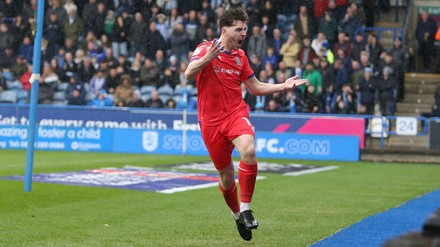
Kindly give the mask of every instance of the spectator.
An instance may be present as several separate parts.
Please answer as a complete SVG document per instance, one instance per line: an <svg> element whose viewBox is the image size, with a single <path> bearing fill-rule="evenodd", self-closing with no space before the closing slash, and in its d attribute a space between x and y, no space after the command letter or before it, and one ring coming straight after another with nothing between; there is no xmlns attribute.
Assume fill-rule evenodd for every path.
<svg viewBox="0 0 440 247"><path fill-rule="evenodd" d="M362 26L362 25L361 21L357 15L357 6L355 3L354 5L350 5L346 10L344 17L340 20L339 24L339 28L342 32L346 33L349 38L353 38L355 34L355 32L357 28Z"/></svg>
<svg viewBox="0 0 440 247"><path fill-rule="evenodd" d="M200 14L201 16L205 16L207 18L207 22L211 24L214 24L215 22L215 13L211 7L209 1L207 0L203 0L202 5L202 9L200 10Z"/></svg>
<svg viewBox="0 0 440 247"><path fill-rule="evenodd" d="M97 37L101 37L102 35L106 34L105 29L105 24L107 16L107 10L105 4L101 2L99 2L97 6L97 12L94 14L96 15L95 20L95 27L94 32Z"/></svg>
<svg viewBox="0 0 440 247"><path fill-rule="evenodd" d="M315 69L313 63L309 62L308 62L306 66L306 69L304 70L302 78L304 79L308 79L308 84L313 86L315 91L314 92L315 95L318 96L322 93L322 77L320 73ZM303 90L304 92L304 88L303 86Z"/></svg>
<svg viewBox="0 0 440 247"><path fill-rule="evenodd" d="M124 106L128 106L130 102L133 98L134 90L134 88L132 84L130 76L126 74L125 74L121 76L120 84L116 87L114 95L114 101L116 106L120 106L120 107Z"/></svg>
<svg viewBox="0 0 440 247"><path fill-rule="evenodd" d="M345 55L349 58L353 57L352 56L352 48L351 43L347 40L349 40L349 37L343 32L339 32L337 38L338 39L336 43L333 44L332 49L333 54L337 54L339 49L341 49L345 51Z"/></svg>
<svg viewBox="0 0 440 247"><path fill-rule="evenodd" d="M370 34L368 38L368 42L367 46L369 61L372 64L376 67L380 66L379 65L380 57L381 54L384 50L382 46L379 42L377 36L374 34Z"/></svg>
<svg viewBox="0 0 440 247"><path fill-rule="evenodd" d="M390 77L391 72L391 68L387 67L385 67L382 72L382 76L380 76L378 80L377 87L379 94L379 101L380 109L382 116L390 116L394 115L394 110L393 108L395 97L394 98L395 92L395 86L396 84L394 78Z"/></svg>
<svg viewBox="0 0 440 247"><path fill-rule="evenodd" d="M104 89L110 94L114 94L115 92L116 87L118 86L121 78L119 72L118 74L117 68L113 66L114 67L110 67L107 75L105 79L106 84L105 82Z"/></svg>
<svg viewBox="0 0 440 247"><path fill-rule="evenodd" d="M373 74L373 70L371 68L367 67L364 70L364 75L360 82L359 86L360 96L360 104L359 113L362 114L373 115L374 113L374 104L376 87L376 83L374 80Z"/></svg>
<svg viewBox="0 0 440 247"><path fill-rule="evenodd" d="M83 36L82 31L83 33L84 26L83 21L77 16L77 12L76 8L71 8L68 13L68 14L67 18L63 21L63 29L65 32L65 37L71 40L72 40L74 46L76 47L78 46L79 38Z"/></svg>
<svg viewBox="0 0 440 247"><path fill-rule="evenodd" d="M248 108L248 112L250 111L254 111L255 109L256 100L256 96L250 93L250 92L244 83L241 83L240 85L242 93L242 97L245 102L246 103Z"/></svg>
<svg viewBox="0 0 440 247"><path fill-rule="evenodd" d="M187 61L187 52L189 51L190 43L190 37L188 33L184 30L184 27L182 23L177 23L176 28L169 38L170 46L170 54L171 54L175 55L178 59L180 61Z"/></svg>
<svg viewBox="0 0 440 247"><path fill-rule="evenodd" d="M348 83L348 72L346 68L343 65L341 60L338 59L334 61L333 69L335 76L334 75L335 81L335 91L336 93L340 93L344 84Z"/></svg>
<svg viewBox="0 0 440 247"><path fill-rule="evenodd" d="M324 33L320 32L319 32L314 40L312 41L311 46L313 49L315 53L315 54L319 54L320 50L322 47L324 43L328 42L328 41Z"/></svg>
<svg viewBox="0 0 440 247"><path fill-rule="evenodd" d="M374 0L363 0L363 7L365 15L365 20L366 18L365 25L367 27L374 27L375 25L375 14L377 13L376 10L376 1Z"/></svg>
<svg viewBox="0 0 440 247"><path fill-rule="evenodd" d="M151 96L150 99L147 100L145 106L148 108L164 108L164 104L160 98L159 99L159 94L157 90L155 90L151 92Z"/></svg>
<svg viewBox="0 0 440 247"><path fill-rule="evenodd" d="M203 42L203 40L212 40L212 39L211 35L207 35L207 30L210 28L212 31L212 24L208 22L208 18L204 15L200 15L198 18L199 22L199 24L197 27L196 33L195 35L195 39L194 43L197 44L199 44Z"/></svg>
<svg viewBox="0 0 440 247"><path fill-rule="evenodd" d="M92 65L91 60L89 57L85 57L82 62L81 68L80 66L77 72L79 80L83 82L89 82L95 73L95 67Z"/></svg>
<svg viewBox="0 0 440 247"><path fill-rule="evenodd" d="M408 53L406 49L402 46L402 42L400 37L396 37L393 47L390 52L391 52L395 66L396 71L395 72L397 83L397 96L396 100L401 102L404 98L405 91L404 90L404 77L405 69L407 65L408 61Z"/></svg>
<svg viewBox="0 0 440 247"><path fill-rule="evenodd" d="M336 112L340 114L351 114L355 112L355 102L354 98L353 91L349 85L350 84L344 84L340 93L336 98L336 102L337 107Z"/></svg>
<svg viewBox="0 0 440 247"><path fill-rule="evenodd" d="M45 23L46 22L50 22L50 16L53 12L54 13L57 15L58 19L61 23L65 21L67 18L67 13L65 9L61 6L60 0L53 0L49 2L49 7L46 11Z"/></svg>
<svg viewBox="0 0 440 247"><path fill-rule="evenodd" d="M87 92L85 86L82 82L78 81L78 79L76 75L74 75L69 77L69 84L66 90L66 97L68 101L68 105L85 105L86 103L85 97Z"/></svg>
<svg viewBox="0 0 440 247"><path fill-rule="evenodd" d="M316 113L320 112L321 108L321 102L314 92L315 92L315 89L313 85L307 85L305 91L300 100L300 105L302 114L303 113Z"/></svg>
<svg viewBox="0 0 440 247"><path fill-rule="evenodd" d="M111 41L112 39L112 45L113 55L116 59L120 54L127 56L128 54L127 35L129 32L129 27L122 16L118 16L115 23L113 27Z"/></svg>
<svg viewBox="0 0 440 247"><path fill-rule="evenodd" d="M328 9L327 8L324 15L319 21L318 33L324 33L329 43L332 44L336 41L336 35L338 28L337 22L333 15L333 14L332 10Z"/></svg>
<svg viewBox="0 0 440 247"><path fill-rule="evenodd" d="M11 67L11 71L13 75L14 80L19 80L22 76L27 70L27 66L25 58L21 55L20 55L16 57L16 63Z"/></svg>
<svg viewBox="0 0 440 247"><path fill-rule="evenodd" d="M32 63L33 59L33 53L34 47L30 38L31 37L26 36L23 38L23 42L19 46L17 54L23 56L26 60L27 62Z"/></svg>
<svg viewBox="0 0 440 247"><path fill-rule="evenodd" d="M265 34L261 32L261 30L259 26L256 25L252 27L252 35L249 37L248 42L247 49L247 53L249 56L254 55L256 55L259 59L263 59L265 51L265 49L267 46L267 41L266 36Z"/></svg>
<svg viewBox="0 0 440 247"><path fill-rule="evenodd" d="M54 59L50 60L50 66L53 72L55 72L60 80L61 81L65 82L68 81L68 76L66 75L66 71L61 67L59 65L56 58L52 58Z"/></svg>
<svg viewBox="0 0 440 247"><path fill-rule="evenodd" d="M142 108L145 107L145 102L140 98L140 94L139 90L134 90L133 94L133 98L131 100L128 104L127 106L130 107Z"/></svg>
<svg viewBox="0 0 440 247"><path fill-rule="evenodd" d="M110 10L108 10L106 14L106 16L104 22L104 32L107 36L111 36L113 29L114 24L116 20L115 17L114 11Z"/></svg>
<svg viewBox="0 0 440 247"><path fill-rule="evenodd" d="M29 81L33 72L33 68L32 64L28 64L27 67L27 71L21 76L20 81L22 84L23 90L28 91L30 91L31 87L31 85Z"/></svg>
<svg viewBox="0 0 440 247"><path fill-rule="evenodd" d="M141 85L140 78L141 72L140 74L141 68L141 63L138 59L134 59L131 63L130 70L129 68L128 73L135 84L136 85Z"/></svg>
<svg viewBox="0 0 440 247"><path fill-rule="evenodd" d="M96 0L89 0L87 4L85 5L83 10L82 11L82 17L84 25L84 33L93 32L95 32L96 28L95 26L96 24L96 13L98 12L98 8L96 2Z"/></svg>
<svg viewBox="0 0 440 247"><path fill-rule="evenodd" d="M69 12L73 9L76 11L78 11L78 7L75 3L74 0L66 0L64 5L63 6L64 10L65 8L66 13L71 13Z"/></svg>
<svg viewBox="0 0 440 247"><path fill-rule="evenodd" d="M435 101L432 107L432 111L429 113L422 113L421 115L424 117L430 118L431 117L440 117L440 86L438 86L435 91L434 96Z"/></svg>
<svg viewBox="0 0 440 247"><path fill-rule="evenodd" d="M278 68L275 73L275 76L278 78L280 74L284 74L284 77L287 78L292 77L293 74L291 69L288 69L284 61L280 61L278 64Z"/></svg>
<svg viewBox="0 0 440 247"><path fill-rule="evenodd" d="M5 23L1 23L0 26L0 51L4 51L7 48L13 48L14 40L14 36L10 31L8 25Z"/></svg>
<svg viewBox="0 0 440 247"><path fill-rule="evenodd" d="M315 0L314 3L314 19L317 20L318 20L324 16L325 12L326 9L329 3L329 0Z"/></svg>
<svg viewBox="0 0 440 247"><path fill-rule="evenodd" d="M299 59L303 65L314 62L313 61L313 59L317 57L313 49L310 45L311 45L311 41L309 37L307 37L307 36L303 38L303 44L300 50L299 57Z"/></svg>
<svg viewBox="0 0 440 247"><path fill-rule="evenodd" d="M102 89L98 90L96 98L95 98L88 104L94 107L108 107L113 105L113 100L112 102L111 96L110 98L105 90L106 89Z"/></svg>
<svg viewBox="0 0 440 247"><path fill-rule="evenodd" d="M53 96L55 89L59 83L59 79L57 75L52 71L51 67L47 64L45 64L43 69L43 73L39 81L38 99L38 103L41 104L51 104Z"/></svg>
<svg viewBox="0 0 440 247"><path fill-rule="evenodd" d="M190 10L188 14L188 16L184 21L184 28L185 30L188 34L190 42L190 49L193 51L198 43L196 43L196 35L198 26L200 25L198 20L197 17L197 12L194 10Z"/></svg>
<svg viewBox="0 0 440 247"><path fill-rule="evenodd" d="M6 47L4 50L4 52L0 53L0 68L7 68L9 69L15 65L17 56L14 54L13 49L12 47Z"/></svg>
<svg viewBox="0 0 440 247"><path fill-rule="evenodd" d="M130 45L130 57L134 57L137 52L141 52L143 55L145 52L145 44L146 38L145 33L147 29L147 24L144 20L140 12L135 13L135 17L134 21L131 25L128 33L127 40L129 41Z"/></svg>
<svg viewBox="0 0 440 247"><path fill-rule="evenodd" d="M167 37L170 37L174 31L177 25L183 23L183 19L182 16L180 16L177 9L175 8L174 7L171 11L169 18L166 20L166 24L167 22L169 28L168 29L168 33Z"/></svg>
<svg viewBox="0 0 440 247"><path fill-rule="evenodd" d="M262 7L258 17L258 20L261 20L265 15L269 21L268 25L275 25L275 23L277 19L277 9L275 9L273 5L273 1L267 0L265 0Z"/></svg>
<svg viewBox="0 0 440 247"><path fill-rule="evenodd" d="M294 28L297 32L298 38L302 39L307 36L312 38L315 34L315 30L314 21L308 10L306 5L301 5L299 9L299 13L294 23Z"/></svg>
<svg viewBox="0 0 440 247"><path fill-rule="evenodd" d="M144 62L144 66L141 67L140 72L140 85L138 86L156 86L156 88L159 84L160 77L159 70L154 62L150 58L146 58Z"/></svg>
<svg viewBox="0 0 440 247"><path fill-rule="evenodd" d="M273 36L268 39L267 44L269 46L274 47L274 49L275 53L278 58L281 58L280 50L282 45L285 41L282 37L282 34L280 29L276 28L273 31Z"/></svg>
<svg viewBox="0 0 440 247"><path fill-rule="evenodd" d="M156 28L162 36L165 41L167 41L169 37L170 33L169 32L169 25L167 21L167 17L163 14L158 14L156 20Z"/></svg>
<svg viewBox="0 0 440 247"><path fill-rule="evenodd" d="M437 24L435 20L431 18L426 10L423 10L420 15L420 19L417 22L416 30L415 34L419 45L420 55L422 59L423 63L423 72L429 72L431 68L429 68L431 60L430 58L433 52L432 51L435 35L437 31Z"/></svg>
<svg viewBox="0 0 440 247"><path fill-rule="evenodd" d="M102 69L98 69L100 70L97 70L94 76L93 76L89 82L89 92L95 95L96 97L99 94L101 89L104 89L105 91L104 87L106 82L105 81L105 75L103 70ZM107 93L106 90L105 92Z"/></svg>
<svg viewBox="0 0 440 247"><path fill-rule="evenodd" d="M294 31L289 34L287 41L281 46L280 54L284 57L282 58L288 68L294 68L295 66L295 62L298 58L301 46L296 39L297 38L296 33Z"/></svg>
<svg viewBox="0 0 440 247"><path fill-rule="evenodd" d="M64 32L62 25L56 13L52 12L49 16L50 16L49 20L46 24L44 29L43 30L43 36L48 42L47 52L48 58L49 60L56 55L59 49L63 44L65 39Z"/></svg>
<svg viewBox="0 0 440 247"><path fill-rule="evenodd" d="M278 64L278 60L279 60L275 53L274 48L269 46L269 47L266 48L266 52L263 58L262 64L264 65L269 64L274 69L276 69Z"/></svg>
<svg viewBox="0 0 440 247"><path fill-rule="evenodd" d="M329 85L334 85L334 78L335 74L334 74L332 66L331 66L326 58L320 58L320 66L318 67L318 71L321 75L322 79L322 87L323 89L327 89ZM332 93L334 90L334 86L332 89Z"/></svg>
<svg viewBox="0 0 440 247"><path fill-rule="evenodd" d="M334 90L334 85L332 84L327 84L327 86L324 91L322 95L323 109L323 113L335 114L336 112L336 108L337 102L336 97L337 99L337 95Z"/></svg>
<svg viewBox="0 0 440 247"><path fill-rule="evenodd" d="M154 58L157 50L164 50L167 48L163 37L160 33L156 28L156 22L151 22L148 29L146 39L146 50L145 57L150 58L150 59ZM175 47L173 51L180 49L188 49L190 44L186 44L185 41L189 42L188 37L184 31L182 25L180 25L179 28L180 31L176 31L175 35L173 36L173 40ZM171 53L177 55L185 52L186 55L186 51L179 51L179 53Z"/></svg>
<svg viewBox="0 0 440 247"><path fill-rule="evenodd" d="M176 101L175 103L174 99L171 98L169 99L165 102L165 106L164 107L169 109L173 109L176 108Z"/></svg>
<svg viewBox="0 0 440 247"><path fill-rule="evenodd" d="M16 50L25 36L31 36L32 34L30 26L26 18L25 20L22 15L18 15L15 19L15 21L11 24L10 29L10 30L14 37L14 41L13 45L15 51Z"/></svg>
<svg viewBox="0 0 440 247"><path fill-rule="evenodd" d="M352 42L352 59L359 61L360 61L360 54L361 52L366 50L366 43L364 39L364 37L362 33L357 33L354 38Z"/></svg>

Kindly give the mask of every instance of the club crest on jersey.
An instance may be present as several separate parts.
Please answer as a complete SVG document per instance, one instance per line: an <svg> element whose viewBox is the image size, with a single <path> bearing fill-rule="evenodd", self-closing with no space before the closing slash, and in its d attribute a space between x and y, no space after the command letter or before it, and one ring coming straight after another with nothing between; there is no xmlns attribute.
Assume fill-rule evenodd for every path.
<svg viewBox="0 0 440 247"><path fill-rule="evenodd" d="M215 73L217 73L221 71L221 67L217 65L213 67L215 68L214 69Z"/></svg>
<svg viewBox="0 0 440 247"><path fill-rule="evenodd" d="M239 58L237 57L235 57L235 60L237 65L241 64L241 62Z"/></svg>

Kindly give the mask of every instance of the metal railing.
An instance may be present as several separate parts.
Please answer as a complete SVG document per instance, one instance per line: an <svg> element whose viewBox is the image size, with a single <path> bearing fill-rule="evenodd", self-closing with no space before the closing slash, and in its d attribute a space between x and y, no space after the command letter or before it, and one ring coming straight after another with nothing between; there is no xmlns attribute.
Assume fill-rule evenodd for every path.
<svg viewBox="0 0 440 247"><path fill-rule="evenodd" d="M403 19L401 27L360 27L356 29L355 34L361 33L364 37L365 38L367 32L374 32L377 34L379 41L383 32L388 32L386 33L392 32L393 34L393 40L396 39L397 35L400 34L400 37L404 38L405 36L405 28L408 17L409 9L411 5L412 0L406 0L406 7L405 7ZM399 10L400 6L399 4L400 0L396 0L395 7L395 22L399 22ZM380 11L378 11L378 18L380 18Z"/></svg>

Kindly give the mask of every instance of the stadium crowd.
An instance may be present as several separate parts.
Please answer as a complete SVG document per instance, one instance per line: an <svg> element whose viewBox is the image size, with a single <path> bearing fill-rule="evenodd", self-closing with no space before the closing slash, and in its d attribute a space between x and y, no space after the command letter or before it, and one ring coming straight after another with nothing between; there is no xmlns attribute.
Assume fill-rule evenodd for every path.
<svg viewBox="0 0 440 247"><path fill-rule="evenodd" d="M395 101L403 98L403 72L415 70L414 52L404 46L400 37L395 38L393 49L384 49L374 32L364 36L355 32L361 26L374 26L375 12L389 9L388 1L371 1L323 0L317 1L249 0L245 1L227 0L46 0L42 52L41 76L38 101L42 104L54 104L139 107L197 109L197 92L194 81L188 81L183 75L193 51L203 40L212 40L220 35L215 21L227 8L244 7L250 17L247 39L242 48L246 51L252 68L259 79L268 83L278 83L293 75L298 75L309 80L308 85L293 91L260 97L251 95L243 84L243 97L252 111L318 113L374 114L376 104L380 106L380 114L393 115L395 111ZM30 88L29 79L32 73L33 39L35 32L35 22L36 0L0 0L0 65L1 71L0 90L6 91L16 87L29 94ZM30 97L17 93L18 102L26 102Z"/></svg>

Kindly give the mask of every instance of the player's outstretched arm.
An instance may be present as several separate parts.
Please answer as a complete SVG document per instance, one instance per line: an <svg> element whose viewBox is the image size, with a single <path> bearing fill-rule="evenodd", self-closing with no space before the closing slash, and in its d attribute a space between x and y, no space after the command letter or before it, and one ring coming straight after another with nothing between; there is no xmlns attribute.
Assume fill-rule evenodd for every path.
<svg viewBox="0 0 440 247"><path fill-rule="evenodd" d="M185 72L185 77L189 80L191 80L195 78L199 72L215 58L223 51L224 51L224 46L221 46L221 42L212 42L211 45L207 46L207 41L205 41L206 49L206 53L200 59L194 60L190 62Z"/></svg>
<svg viewBox="0 0 440 247"><path fill-rule="evenodd" d="M266 95L287 90L290 90L298 87L302 85L307 83L309 81L306 79L298 79L299 77L297 76L291 77L287 79L284 83L276 84L272 84L266 83L259 81L254 75L253 77L245 81L244 82L252 94L257 95Z"/></svg>

